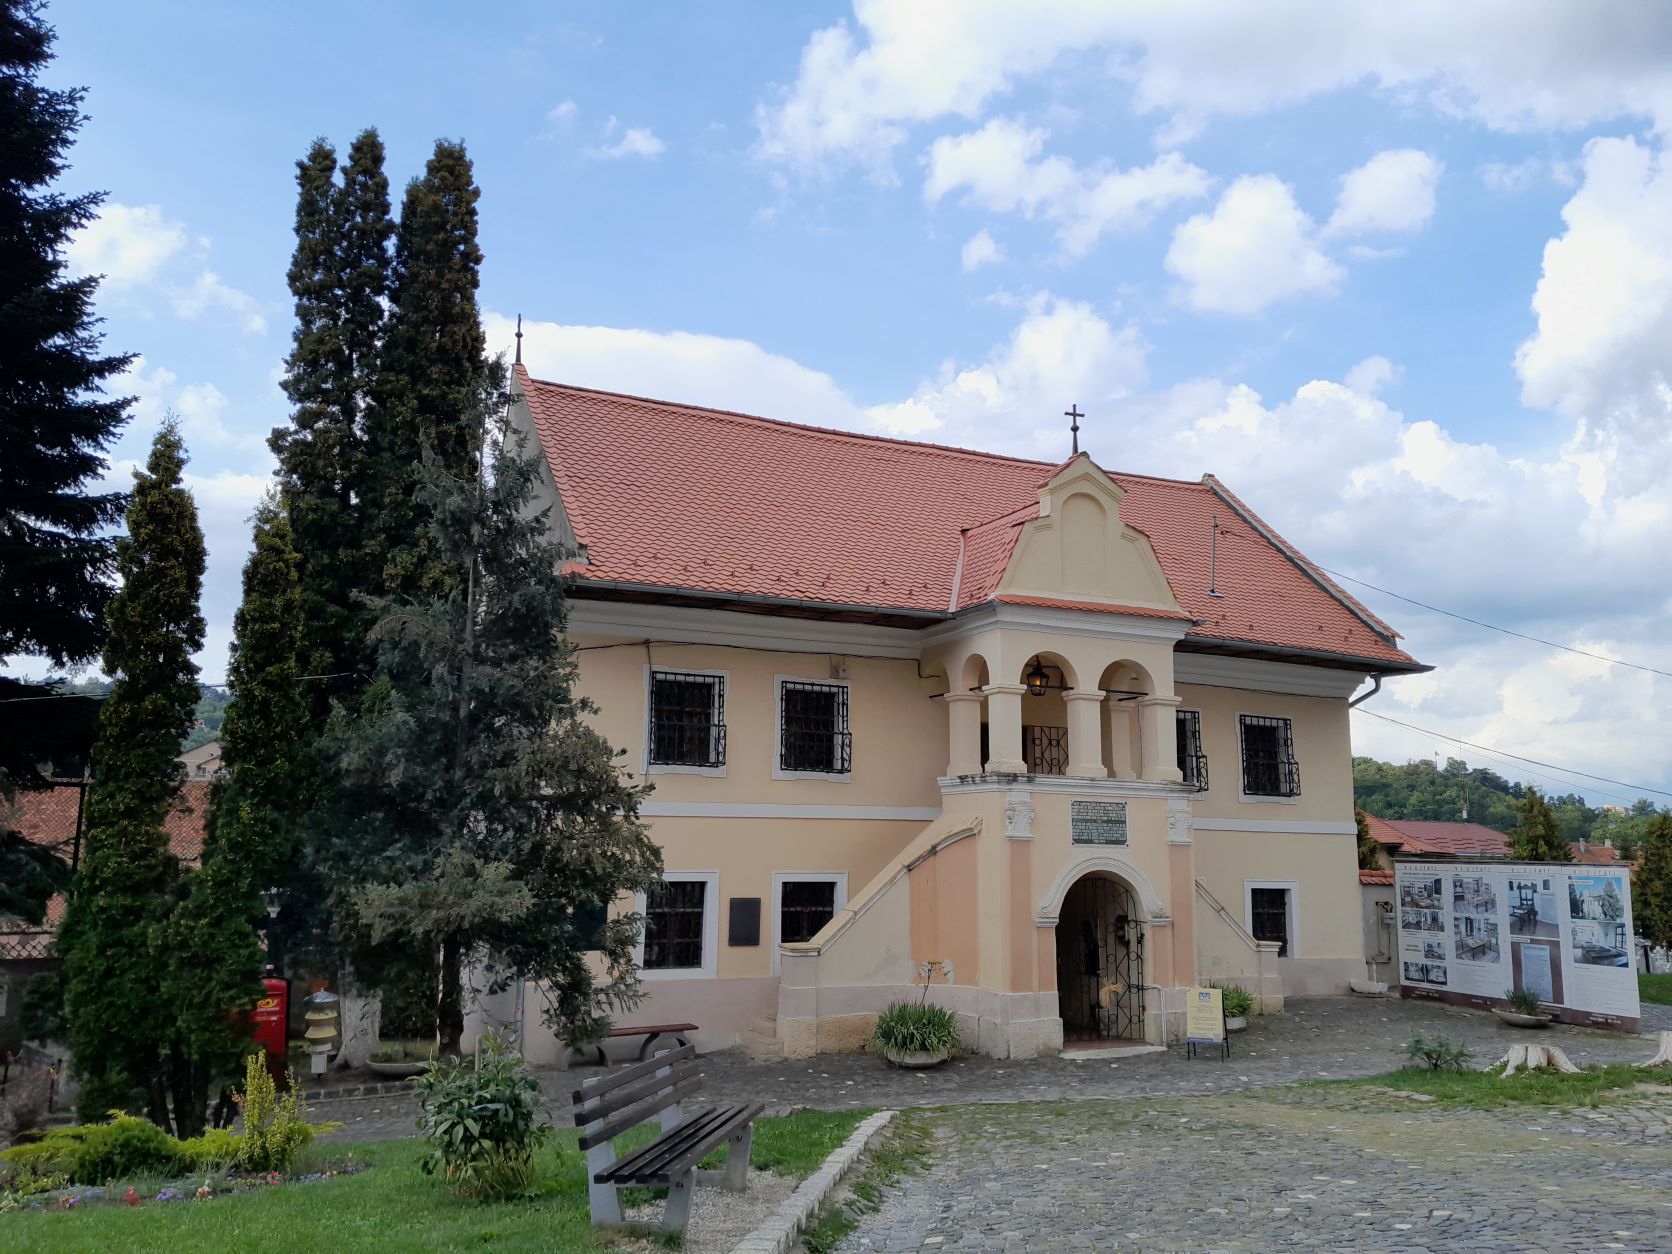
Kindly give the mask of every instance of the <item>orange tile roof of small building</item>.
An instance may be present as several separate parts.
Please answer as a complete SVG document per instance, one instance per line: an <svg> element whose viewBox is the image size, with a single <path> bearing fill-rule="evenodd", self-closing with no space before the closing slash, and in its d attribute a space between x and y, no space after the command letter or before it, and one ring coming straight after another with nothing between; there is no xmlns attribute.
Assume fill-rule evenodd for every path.
<svg viewBox="0 0 1672 1254"><path fill-rule="evenodd" d="M1361 885L1380 886L1391 886L1395 883L1393 871L1377 870L1359 870L1359 881Z"/></svg>
<svg viewBox="0 0 1672 1254"><path fill-rule="evenodd" d="M1504 833L1477 823L1399 819L1385 822L1406 837L1402 852L1470 856L1508 857L1510 851Z"/></svg>
<svg viewBox="0 0 1672 1254"><path fill-rule="evenodd" d="M571 571L578 582L764 602L781 601L938 618L993 599L1023 524L1037 516L1039 488L1058 467L1051 463L837 430L535 380L519 364L515 371L564 509L585 558ZM1175 597L1192 621L1188 635L1213 644L1362 660L1369 669L1425 670L1397 645L1397 634L1310 563L1210 475L1196 483L1109 471L1124 493L1120 518L1148 537ZM1219 530L1213 596L1209 595L1211 539L1216 518Z"/></svg>
<svg viewBox="0 0 1672 1254"><path fill-rule="evenodd" d="M68 862L74 849L81 785L74 782L62 782L43 789L21 789L14 793L8 822L32 843L53 849ZM171 852L183 862L195 865L201 858L208 815L212 781L189 779L182 783L180 795L163 821Z"/></svg>

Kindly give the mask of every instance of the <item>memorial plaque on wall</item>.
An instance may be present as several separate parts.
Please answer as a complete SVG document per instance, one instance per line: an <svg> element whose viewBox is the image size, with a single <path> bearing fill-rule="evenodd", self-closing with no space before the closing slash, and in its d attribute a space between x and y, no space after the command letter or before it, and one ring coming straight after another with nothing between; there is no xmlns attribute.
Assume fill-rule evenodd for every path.
<svg viewBox="0 0 1672 1254"><path fill-rule="evenodd" d="M1070 802L1071 839L1074 844L1107 845L1126 845L1128 840L1127 803L1123 801L1111 802L1074 800Z"/></svg>

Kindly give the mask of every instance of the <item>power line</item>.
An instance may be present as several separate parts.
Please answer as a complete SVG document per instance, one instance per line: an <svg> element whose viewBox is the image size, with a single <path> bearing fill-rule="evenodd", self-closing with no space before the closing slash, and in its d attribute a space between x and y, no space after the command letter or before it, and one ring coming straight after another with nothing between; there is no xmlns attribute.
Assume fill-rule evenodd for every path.
<svg viewBox="0 0 1672 1254"><path fill-rule="evenodd" d="M1577 777L1627 788L1640 793L1651 793L1672 798L1672 791L1654 788L1607 777L1598 776L1534 759L1524 757L1491 747L1464 741L1454 736L1418 726L1360 707L1356 712L1444 741L1449 740L1464 746L1521 763L1556 771Z"/></svg>
<svg viewBox="0 0 1672 1254"><path fill-rule="evenodd" d="M1604 662L1670 678L1672 672L1599 654L1496 625L1423 602L1313 563L1322 572L1408 604L1492 631Z"/></svg>

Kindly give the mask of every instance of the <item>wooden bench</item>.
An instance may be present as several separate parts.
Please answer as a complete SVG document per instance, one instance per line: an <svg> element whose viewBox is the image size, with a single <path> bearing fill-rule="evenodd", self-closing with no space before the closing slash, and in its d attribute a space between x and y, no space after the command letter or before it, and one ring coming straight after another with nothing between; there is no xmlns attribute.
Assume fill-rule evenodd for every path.
<svg viewBox="0 0 1672 1254"><path fill-rule="evenodd" d="M624 1227L617 1190L630 1186L664 1187L669 1191L661 1231L682 1234L689 1221L692 1194L699 1178L735 1192L745 1188L754 1121L765 1108L761 1103L719 1106L686 1113L681 1103L701 1091L703 1081L692 1044L685 1045L583 1082L572 1094L576 1124L581 1130L578 1147L586 1153L591 1221L595 1226ZM614 1145L616 1137L656 1117L661 1133L652 1143L617 1157ZM729 1146L723 1170L698 1172L697 1163L722 1144Z"/></svg>
<svg viewBox="0 0 1672 1254"><path fill-rule="evenodd" d="M637 1057L641 1062L649 1055L653 1046L663 1036L671 1036L678 1046L689 1044L686 1034L698 1030L698 1025L691 1023L647 1026L614 1026L606 1033L603 1040L641 1036L646 1038L640 1047ZM583 1054L588 1049L596 1051L598 1066L607 1066L607 1055L603 1045L601 1040L586 1047L571 1046L571 1055Z"/></svg>

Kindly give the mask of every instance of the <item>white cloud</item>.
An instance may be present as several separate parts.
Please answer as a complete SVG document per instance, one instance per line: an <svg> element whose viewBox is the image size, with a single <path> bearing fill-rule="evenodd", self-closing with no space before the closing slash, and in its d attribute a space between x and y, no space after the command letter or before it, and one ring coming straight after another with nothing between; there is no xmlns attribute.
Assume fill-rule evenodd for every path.
<svg viewBox="0 0 1672 1254"><path fill-rule="evenodd" d="M1272 303L1290 297L1333 292L1344 276L1344 269L1315 246L1313 221L1297 206L1290 188L1273 175L1242 176L1227 189L1211 212L1195 215L1177 227L1164 263L1167 270L1184 282L1180 297L1188 307L1203 312L1246 315L1259 313Z"/></svg>
<svg viewBox="0 0 1672 1254"><path fill-rule="evenodd" d="M855 0L854 17L813 33L803 50L795 81L756 109L762 157L814 172L854 161L889 179L893 154L914 126L946 118L977 119L994 100L1073 53L1098 53L1110 76L1130 86L1135 114L1162 118L1162 140L1182 144L1212 118L1258 114L1364 83L1445 115L1469 118L1501 131L1570 129L1616 117L1645 117L1663 131L1672 126L1672 8L1629 0L1603 0L1587 5L1527 5L1524 0L1406 0L1398 5L1342 4L1335 0L1225 0L1213 5L1087 3L1075 0Z"/></svg>
<svg viewBox="0 0 1672 1254"><path fill-rule="evenodd" d="M548 111L546 118L547 122L555 126L566 125L573 120L579 111L577 103L572 99L565 99Z"/></svg>
<svg viewBox="0 0 1672 1254"><path fill-rule="evenodd" d="M1494 192L1511 195L1521 193L1545 183L1571 188L1577 185L1578 179L1574 163L1560 158L1529 157L1518 162L1486 162L1476 167L1476 173L1483 185Z"/></svg>
<svg viewBox="0 0 1672 1254"><path fill-rule="evenodd" d="M1343 177L1337 207L1325 230L1325 235L1341 237L1384 232L1410 232L1427 224L1435 210L1435 190L1443 167L1432 155L1413 148L1382 151Z"/></svg>
<svg viewBox="0 0 1672 1254"><path fill-rule="evenodd" d="M1138 227L1173 203L1206 195L1212 183L1210 176L1175 153L1164 154L1149 165L1121 170L1102 166L1084 169L1059 156L1041 156L1048 131L1027 128L1015 120L995 119L976 131L937 139L929 150L923 195L931 205L960 190L969 204L994 212L1043 217L1059 224L1057 238L1065 255L1072 258L1087 254L1104 232Z"/></svg>
<svg viewBox="0 0 1672 1254"><path fill-rule="evenodd" d="M183 224L167 218L158 205L132 206L107 201L96 218L74 236L65 250L70 269L76 275L100 274L110 286L129 286L153 279L166 263L185 247L188 238Z"/></svg>
<svg viewBox="0 0 1672 1254"><path fill-rule="evenodd" d="M608 120L603 133L604 141L608 141L620 130L620 137L612 142L602 142L597 146L586 149L586 154L597 159L612 160L633 157L655 160L666 150L666 144L647 127L633 127L622 130L618 119L612 116Z"/></svg>
<svg viewBox="0 0 1672 1254"><path fill-rule="evenodd" d="M986 229L981 229L963 245L960 255L962 268L965 272L971 272L980 268L1002 262L1005 257L1005 250Z"/></svg>
<svg viewBox="0 0 1672 1254"><path fill-rule="evenodd" d="M177 316L195 319L218 313L226 314L247 334L263 334L266 330L266 320L259 303L251 296L224 283L215 271L205 268L189 286L174 288L171 293L171 305Z"/></svg>
<svg viewBox="0 0 1672 1254"><path fill-rule="evenodd" d="M177 376L165 367L151 364L143 355L133 361L112 387L113 393L134 396L132 414L140 427L154 427L171 414L179 420L188 452L225 450L254 455L266 461L266 440L264 431L237 431L226 423L227 396L211 382L198 382L176 388Z"/></svg>

